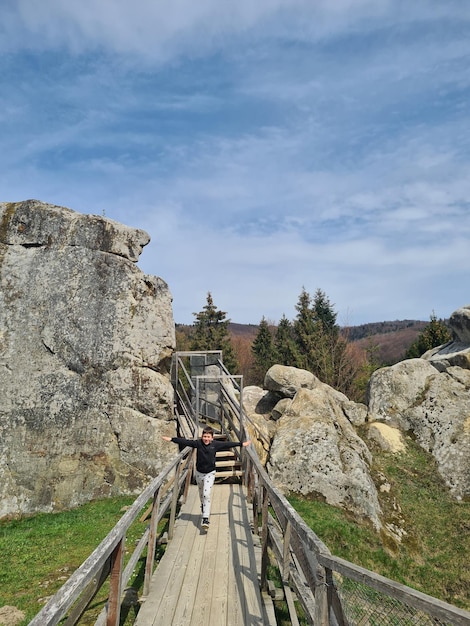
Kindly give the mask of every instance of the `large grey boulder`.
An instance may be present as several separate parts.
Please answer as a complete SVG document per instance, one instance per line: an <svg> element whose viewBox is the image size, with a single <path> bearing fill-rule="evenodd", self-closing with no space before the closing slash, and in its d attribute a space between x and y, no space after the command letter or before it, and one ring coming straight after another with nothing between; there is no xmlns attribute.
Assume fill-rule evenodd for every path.
<svg viewBox="0 0 470 626"><path fill-rule="evenodd" d="M409 359L390 367L379 369L372 375L368 389L369 422L380 421L403 432L412 432L418 443L436 458L439 471L453 495L459 499L468 498L470 494L470 370L450 365L444 372L439 372L429 361L421 359Z"/></svg>
<svg viewBox="0 0 470 626"><path fill-rule="evenodd" d="M470 304L456 310L449 319L448 324L454 338L445 344L431 349L421 356L422 359L427 360L439 371L445 371L450 367L457 366L466 369L470 369Z"/></svg>
<svg viewBox="0 0 470 626"><path fill-rule="evenodd" d="M293 367L276 364L271 367L266 374L264 383L265 389L250 387L244 390L244 407L257 450L271 478L281 491L318 497L335 506L347 509L361 518L368 518L377 529L382 528L380 517L381 512L376 488L369 472L371 457L369 449L356 433L352 424L363 425L367 415L367 406L350 401L346 396L322 382L310 372ZM268 436L271 446L260 445Z"/></svg>
<svg viewBox="0 0 470 626"><path fill-rule="evenodd" d="M69 507L97 497L140 490L150 477L158 473L171 454L159 441L166 422L172 418L173 393L169 377L170 360L175 344L171 297L167 284L159 277L144 275L135 263L150 237L144 231L128 227L100 216L82 215L68 209L32 200L23 202L0 204L0 517Z"/></svg>
<svg viewBox="0 0 470 626"><path fill-rule="evenodd" d="M451 316L449 320L449 325L455 337L456 341L466 344L470 346L470 305L467 305L456 310Z"/></svg>
<svg viewBox="0 0 470 626"><path fill-rule="evenodd" d="M293 367L276 364L271 367L266 373L264 381L264 388L270 391L278 393L280 397L293 398L297 391L301 388L313 389L317 386L321 384L320 380L312 373L306 370Z"/></svg>
<svg viewBox="0 0 470 626"><path fill-rule="evenodd" d="M329 504L347 509L361 518L368 518L378 530L381 526L380 515L381 511L376 488L369 472L371 457L369 450L346 417L336 391L322 383L314 389L300 388L288 407L277 421L267 467L270 477L283 492L314 495L323 499Z"/></svg>

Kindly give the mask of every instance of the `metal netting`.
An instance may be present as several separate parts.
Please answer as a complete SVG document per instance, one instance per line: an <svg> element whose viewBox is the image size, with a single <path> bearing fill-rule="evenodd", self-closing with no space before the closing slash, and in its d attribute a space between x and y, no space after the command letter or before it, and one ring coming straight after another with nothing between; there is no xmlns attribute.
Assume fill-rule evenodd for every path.
<svg viewBox="0 0 470 626"><path fill-rule="evenodd" d="M393 598L374 589L367 585L345 577L337 573L333 573L333 580L339 596L347 623L352 626L453 626L448 622L442 621L397 599Z"/></svg>

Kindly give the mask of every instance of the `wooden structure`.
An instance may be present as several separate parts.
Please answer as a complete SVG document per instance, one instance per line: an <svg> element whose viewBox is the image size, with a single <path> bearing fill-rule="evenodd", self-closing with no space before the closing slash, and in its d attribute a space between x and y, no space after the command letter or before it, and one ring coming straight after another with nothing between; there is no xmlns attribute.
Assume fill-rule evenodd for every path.
<svg viewBox="0 0 470 626"><path fill-rule="evenodd" d="M134 626L167 626L173 624L184 626L260 626L275 623L271 599L266 593L262 598L258 576L261 551L256 537L251 532L244 490L240 484L225 484L215 484L213 491L210 528L207 532L200 526L200 504L196 486L191 486L186 503L182 507L175 525L174 535L151 580L148 597L144 599Z"/></svg>
<svg viewBox="0 0 470 626"><path fill-rule="evenodd" d="M262 600L281 591L289 611L292 625L300 623L297 614L299 606L307 623L313 626L358 626L394 624L400 626L470 626L470 613L395 582L333 555L326 546L305 523L269 479L252 446L244 449L239 462L243 471L243 484L233 488L228 502L219 501L219 519L204 537L198 534L196 519L199 513L191 493L192 449L187 448L179 453L174 460L142 493L107 537L31 622L29 626L50 626L60 623L71 626L80 622L80 618L105 580L109 578L110 593L107 606L96 622L100 626L118 626L123 592L145 548L147 553L142 595L144 602L136 626L184 624L271 625L272 613L264 607ZM199 433L199 420L216 422L221 435L241 440L246 438L246 416L242 415L242 385L224 369L220 353L176 353L173 366L173 382L175 390L175 413L180 434L189 437ZM124 567L123 559L126 532L132 522L151 501L149 526ZM154 573L158 523L166 513L169 517L167 558L162 558ZM268 563L279 569L282 589L275 591L268 579ZM230 536L230 547L219 541ZM215 607L207 607L210 597L214 597ZM185 569L192 568L194 575L187 577ZM258 544L258 558L253 557L253 551ZM190 612L192 621L183 621ZM231 470L237 478L239 468ZM234 604L237 595L240 605ZM222 510L227 512L223 521Z"/></svg>

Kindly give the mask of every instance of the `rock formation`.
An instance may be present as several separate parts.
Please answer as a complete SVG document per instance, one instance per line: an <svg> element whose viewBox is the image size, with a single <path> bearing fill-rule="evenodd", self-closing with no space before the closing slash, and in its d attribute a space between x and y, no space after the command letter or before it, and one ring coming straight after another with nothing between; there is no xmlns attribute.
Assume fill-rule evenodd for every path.
<svg viewBox="0 0 470 626"><path fill-rule="evenodd" d="M431 453L437 461L439 471L455 498L460 499L470 498L470 305L454 311L448 322L454 338L450 342L429 351L420 358L407 360L390 367L380 369L373 374L369 383L368 396L368 422L380 421L403 432L412 432L421 447Z"/></svg>
<svg viewBox="0 0 470 626"><path fill-rule="evenodd" d="M409 434L436 459L438 469L453 496L458 500L470 498L470 305L457 310L450 318L453 340L428 352L420 358L407 360L374 372L369 383L367 405L355 403L319 380L309 372L275 364L266 374L263 388L249 387L244 390L244 406L249 427L259 455L274 482L284 491L312 495L370 520L373 524L398 538L402 531L382 520L378 492L384 490L384 484L375 485L368 470L373 456L366 441L371 440L389 453L399 454L406 450L406 439ZM356 427L368 434L364 440L357 435Z"/></svg>
<svg viewBox="0 0 470 626"><path fill-rule="evenodd" d="M94 498L120 493L139 491L152 475L157 474L168 459L168 449L160 445L160 433L165 421L172 418L173 395L169 375L171 355L175 344L171 297L168 287L161 278L144 275L136 264L143 247L149 242L148 234L99 216L81 215L69 209L31 200L26 202L0 204L0 517L70 507Z"/></svg>
<svg viewBox="0 0 470 626"><path fill-rule="evenodd" d="M354 415L358 420L361 413L363 423L367 412L366 406L350 402L346 396L323 383L310 372L275 364L266 374L264 386L266 390L257 395L251 386L247 399L244 390L244 405L254 437L260 441L260 432L272 439L265 454L266 468L271 478L282 491L320 497L328 503L347 509L359 517L369 519L377 529L381 527L379 502L376 488L369 472L371 454L366 444L357 434L346 412L352 412L351 405L355 405ZM267 421L271 424L271 428L263 429L262 423ZM253 400L257 396L259 401L254 405Z"/></svg>

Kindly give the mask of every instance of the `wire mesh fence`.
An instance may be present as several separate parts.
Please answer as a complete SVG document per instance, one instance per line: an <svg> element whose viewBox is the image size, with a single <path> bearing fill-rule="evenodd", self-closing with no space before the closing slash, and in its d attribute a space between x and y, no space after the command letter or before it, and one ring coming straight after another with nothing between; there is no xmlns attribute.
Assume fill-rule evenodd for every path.
<svg viewBox="0 0 470 626"><path fill-rule="evenodd" d="M397 599L380 592L365 584L345 577L335 572L333 576L334 583L341 601L342 607L347 623L351 626L453 626L450 622L441 620L411 606Z"/></svg>

